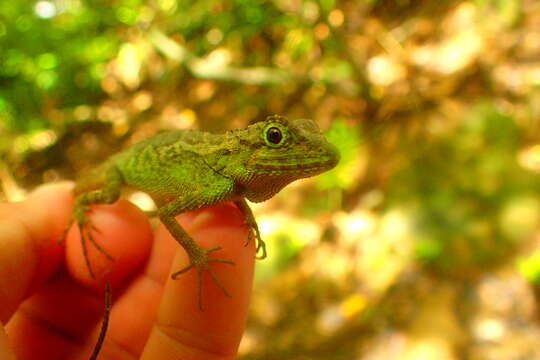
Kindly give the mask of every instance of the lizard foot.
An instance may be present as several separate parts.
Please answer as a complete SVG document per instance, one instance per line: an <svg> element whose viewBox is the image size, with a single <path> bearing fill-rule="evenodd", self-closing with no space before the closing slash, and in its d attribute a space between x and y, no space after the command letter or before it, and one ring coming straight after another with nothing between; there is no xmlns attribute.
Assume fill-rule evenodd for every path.
<svg viewBox="0 0 540 360"><path fill-rule="evenodd" d="M255 232L256 244L256 259L261 260L267 258L266 246L265 242L261 238L257 223L253 221L253 222L246 219L243 223L248 226L248 237L244 243L244 246L247 246L253 239ZM259 255L259 251L263 252Z"/></svg>
<svg viewBox="0 0 540 360"><path fill-rule="evenodd" d="M219 250L222 248L218 246L207 250L199 249L196 251L189 254L190 264L182 269L176 272L171 275L172 279L176 280L178 276L186 272L192 268L195 268L197 272L198 282L198 296L199 308L202 312L204 310L202 302L202 276L204 271L208 272L212 279L223 292L226 296L230 297L229 293L218 278L216 276L214 272L209 265L211 262L215 262L229 264L235 264L232 260L228 259L216 258L208 256L211 253Z"/></svg>
<svg viewBox="0 0 540 360"><path fill-rule="evenodd" d="M256 221L250 208L245 200L239 200L235 202L235 203L240 210L244 213L244 220L243 224L248 226L248 236L244 244L246 247L253 239L253 233L255 233L256 245L256 259L260 260L266 258L267 254L266 250L266 246L264 242L261 238L259 229ZM259 256L259 251L261 253Z"/></svg>
<svg viewBox="0 0 540 360"><path fill-rule="evenodd" d="M256 251L256 259L261 260L266 258L267 257L266 246L265 242L259 237L258 239ZM259 254L259 250L263 251L262 252L261 255L257 255Z"/></svg>
<svg viewBox="0 0 540 360"><path fill-rule="evenodd" d="M106 252L95 240L92 232L100 233L99 229L89 220L87 214L91 210L86 206L78 206L76 205L74 209L72 218L64 229L61 236L58 241L61 246L65 246L65 240L68 232L73 224L76 223L79 230L80 239L82 246L84 259L90 275L93 279L95 276L88 257L87 240L100 252L107 258L112 261L113 257Z"/></svg>

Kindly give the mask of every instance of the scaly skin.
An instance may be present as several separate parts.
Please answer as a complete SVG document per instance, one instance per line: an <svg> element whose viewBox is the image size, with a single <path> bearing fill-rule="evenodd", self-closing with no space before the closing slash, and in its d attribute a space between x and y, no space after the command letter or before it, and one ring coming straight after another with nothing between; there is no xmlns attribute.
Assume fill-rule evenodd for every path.
<svg viewBox="0 0 540 360"><path fill-rule="evenodd" d="M78 224L86 262L90 275L95 277L87 254L87 240L108 258L111 257L94 241L90 229L95 229L86 215L91 204L110 204L118 201L122 186L128 186L150 194L157 206L156 214L168 230L188 254L190 262L188 266L172 274L173 279L192 268L197 270L199 282L199 306L202 310L201 280L203 271L208 271L217 285L228 295L225 289L209 266L209 262L234 263L230 260L210 257L209 254L220 249L214 248L206 250L199 247L174 218L178 214L227 201L234 201L243 212L250 230L246 245L252 239L254 230L258 259L266 258L266 247L260 236L256 221L245 199L255 202L266 201L292 181L316 175L333 168L339 160L339 154L334 146L327 142L314 121L303 119L292 121L276 115L240 130L233 130L223 134L213 134L192 130L182 130L163 133L149 138L112 157L92 173L78 182L75 188L76 199L72 219L63 236L74 222Z"/></svg>

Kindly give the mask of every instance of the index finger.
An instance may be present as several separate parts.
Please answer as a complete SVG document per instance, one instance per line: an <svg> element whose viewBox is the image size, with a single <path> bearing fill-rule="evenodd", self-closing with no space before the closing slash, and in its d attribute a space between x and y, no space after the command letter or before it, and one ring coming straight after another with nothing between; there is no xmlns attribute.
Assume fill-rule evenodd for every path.
<svg viewBox="0 0 540 360"><path fill-rule="evenodd" d="M244 214L231 204L227 203L207 209L203 212L196 212L183 217L181 223L186 224L186 229L203 249L209 249L219 245L223 249L212 253L212 257L230 259L234 261L235 265L211 263L210 266L226 289L232 294L228 298L205 271L204 275L202 299L206 309L202 312L198 306L198 282L196 270L192 269L175 280L169 278L166 284L156 320L141 359L154 359L166 356L171 359L231 359L235 358L238 345L245 327L252 284L255 255L254 244L244 245L248 235L244 223ZM186 253L181 250L177 252L171 271L176 271L189 263ZM162 227L155 236L160 237L168 237L172 236Z"/></svg>

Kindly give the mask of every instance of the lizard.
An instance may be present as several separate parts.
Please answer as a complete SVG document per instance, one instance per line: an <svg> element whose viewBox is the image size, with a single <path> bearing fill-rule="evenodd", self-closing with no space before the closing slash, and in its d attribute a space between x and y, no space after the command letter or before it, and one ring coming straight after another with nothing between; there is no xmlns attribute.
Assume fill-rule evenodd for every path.
<svg viewBox="0 0 540 360"><path fill-rule="evenodd" d="M328 142L315 122L308 119L289 120L283 116L272 115L243 129L235 129L219 134L187 129L167 131L147 138L110 158L76 182L74 189L75 200L71 218L59 241L63 243L67 233L73 224L78 225L85 262L91 277L95 278L87 251L89 243L109 259L114 260L93 238L92 231L98 231L89 219L90 206L94 204L112 204L118 200L122 188L126 186L145 192L153 199L157 208L155 214L188 255L190 264L170 275L174 279L193 268L198 272L198 305L202 311L202 278L204 270L210 275L214 282L226 295L231 296L208 264L214 262L234 264L232 260L209 256L222 248L218 247L207 249L200 248L174 217L178 214L232 200L245 215L245 223L249 228L245 246L255 237L257 259L264 259L267 254L257 223L246 199L252 202L262 202L272 197L288 184L298 179L311 177L331 169L337 165L340 157L336 147Z"/></svg>

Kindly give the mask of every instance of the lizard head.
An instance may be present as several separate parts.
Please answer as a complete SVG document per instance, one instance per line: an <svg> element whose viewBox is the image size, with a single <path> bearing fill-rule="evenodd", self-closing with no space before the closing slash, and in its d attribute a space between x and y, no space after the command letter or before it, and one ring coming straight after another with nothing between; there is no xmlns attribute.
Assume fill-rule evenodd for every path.
<svg viewBox="0 0 540 360"><path fill-rule="evenodd" d="M261 122L253 124L248 128L252 144L252 150L245 164L246 175L241 183L247 188L246 197L251 201L263 201L271 197L289 183L297 179L309 177L325 172L336 166L340 157L336 147L328 142L314 121L306 119L301 119L290 121L281 116L274 115Z"/></svg>

